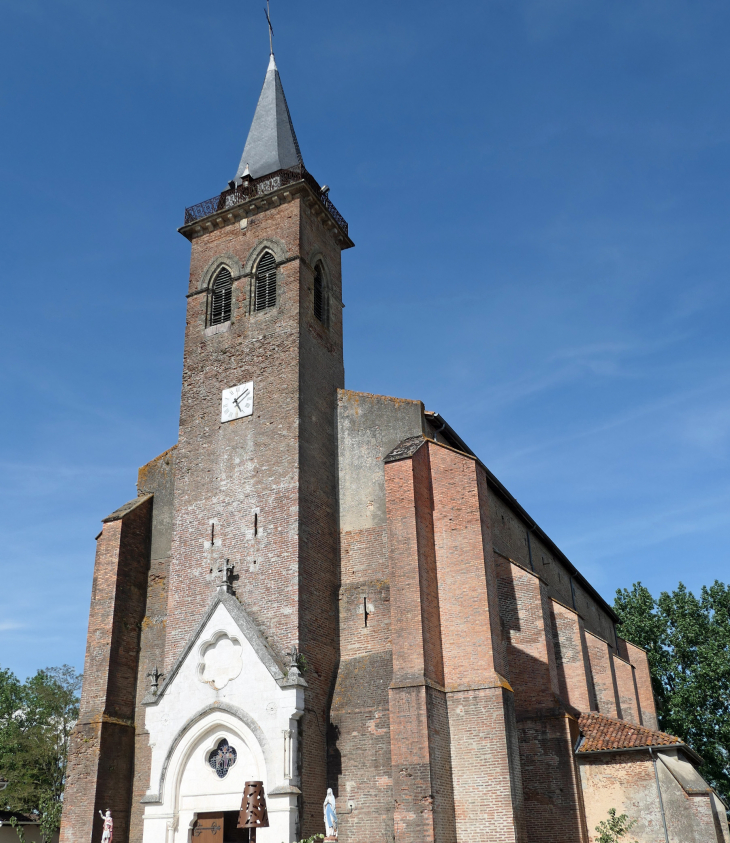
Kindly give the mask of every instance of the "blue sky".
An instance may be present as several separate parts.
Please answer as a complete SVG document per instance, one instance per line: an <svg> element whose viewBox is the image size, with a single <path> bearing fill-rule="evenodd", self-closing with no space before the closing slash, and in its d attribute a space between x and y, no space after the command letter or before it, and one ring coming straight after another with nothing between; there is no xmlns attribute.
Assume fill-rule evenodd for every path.
<svg viewBox="0 0 730 843"><path fill-rule="evenodd" d="M730 417L728 304L730 180L730 5L714 0L465 0L460 4L273 0L277 60L305 161L349 222L356 248L344 254L347 387L417 399L444 415L606 598L639 579L655 593L683 581L694 590L728 575ZM135 495L136 468L176 442L189 245L177 232L185 207L217 194L236 169L269 58L263 0L124 0L0 0L0 150L2 305L0 451L0 548L4 597L0 609L0 664L22 675L65 662L82 669L96 534L102 517Z"/></svg>

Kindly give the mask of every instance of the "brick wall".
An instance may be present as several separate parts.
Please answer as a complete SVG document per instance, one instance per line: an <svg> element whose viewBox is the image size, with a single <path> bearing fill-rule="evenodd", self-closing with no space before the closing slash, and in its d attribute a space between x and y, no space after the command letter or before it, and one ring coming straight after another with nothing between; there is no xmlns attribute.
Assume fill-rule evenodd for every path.
<svg viewBox="0 0 730 843"><path fill-rule="evenodd" d="M580 758L579 767L585 799L590 843L597 839L596 828L598 823L608 818L608 809L615 808L618 814L625 813L633 820L637 820L640 824L632 829L631 835L645 843L664 843L665 840L653 769L648 752L633 752L602 755Z"/></svg>
<svg viewBox="0 0 730 843"><path fill-rule="evenodd" d="M567 606L571 607L580 614L586 629L607 640L614 640L614 622L601 605L583 589L557 555L541 541L539 537L525 522L494 490L490 489L489 500L494 550L539 575L546 585L550 597Z"/></svg>
<svg viewBox="0 0 730 843"><path fill-rule="evenodd" d="M310 207L305 201L300 218L300 252L304 257L300 281L299 311L300 325L299 391L299 478L300 510L298 515L299 593L299 643L311 667L306 677L308 685L308 704L304 714L303 770L301 786L303 797L302 830L307 836L320 831L322 820L322 795L327 789L327 744L326 731L339 654L339 552L337 506L337 389L344 387L344 367L342 347L342 293L340 248L333 234L327 231L314 211L320 207L315 200ZM314 277L313 264L318 258L324 261L328 280L330 321L327 329L314 317L313 300Z"/></svg>
<svg viewBox="0 0 730 843"><path fill-rule="evenodd" d="M655 701L652 688L650 671L646 652L641 648L619 637L618 641L621 654L634 666L636 683L641 715L642 724L651 729L658 729L658 725Z"/></svg>
<svg viewBox="0 0 730 843"><path fill-rule="evenodd" d="M550 616L550 608L546 584L534 573L496 553L494 557L498 579L500 610L506 635L510 682L515 692L515 704L518 717L523 713L554 707L559 690Z"/></svg>
<svg viewBox="0 0 730 843"><path fill-rule="evenodd" d="M140 704L150 689L149 673L154 670L162 671L164 663L167 603L167 587L169 572L174 495L175 446L140 468L138 475L138 494L154 494L151 525L150 561L147 579L147 596L145 613L141 626L135 717L134 779L130 821L130 843L142 843L144 805L140 802L150 784L151 750L149 744L149 735L145 727L145 708Z"/></svg>
<svg viewBox="0 0 730 843"><path fill-rule="evenodd" d="M613 808L620 814L625 814L636 823L627 836L642 843L664 843L665 837L662 806L670 843L716 843L724 839L726 827L713 809L712 795L708 787L704 793L687 793L662 761L662 753L655 754L657 770L648 751L638 750L621 753L603 753L580 757L579 767L586 803L588 825L591 843L597 839L596 826L608 817L608 809Z"/></svg>
<svg viewBox="0 0 730 843"><path fill-rule="evenodd" d="M638 695L633 666L626 660L612 651L611 655L613 669L616 681L621 718L627 721L638 725L642 724Z"/></svg>
<svg viewBox="0 0 730 843"><path fill-rule="evenodd" d="M282 655L295 644L308 660L305 713L300 722L302 778L301 833L306 836L321 828L321 800L326 787L326 724L338 653L338 557L335 418L337 389L343 386L340 246L313 210L317 205L304 188L295 188L249 218L244 228L234 222L193 237L184 356L179 440L176 452L174 519L168 589L165 671L171 667L214 596L220 566L226 558L235 565L235 594L274 649ZM232 318L227 330L206 334L206 295L203 284L218 259L225 259L234 270ZM252 305L255 262L266 246L277 257L277 306L257 313ZM254 381L254 416L220 424L221 390L249 381ZM321 325L313 314L313 262L324 262L329 294L329 326Z"/></svg>
<svg viewBox="0 0 730 843"><path fill-rule="evenodd" d="M391 841L394 833L394 812L388 688L392 679L390 576L388 564L384 458L401 440L421 433L423 408L420 402L342 390L338 392L339 515L340 519L340 665L330 714L328 783L337 798L340 840L344 843L369 839Z"/></svg>
<svg viewBox="0 0 730 843"><path fill-rule="evenodd" d="M548 712L517 716L528 840L532 843L584 843L586 836L582 794L573 754L573 746L578 737L575 721L560 712Z"/></svg>
<svg viewBox="0 0 730 843"><path fill-rule="evenodd" d="M575 720L566 714L560 699L558 673L552 623L553 608L545 581L519 564L495 553L499 588L500 608L506 634L510 682L514 690L527 835L532 843L580 843L586 839L580 787L573 758L573 744L578 735L571 732Z"/></svg>
<svg viewBox="0 0 730 843"><path fill-rule="evenodd" d="M596 710L607 716L621 718L618 696L618 692L611 654L611 649L607 642L587 631L586 638L592 679L596 700Z"/></svg>
<svg viewBox="0 0 730 843"><path fill-rule="evenodd" d="M486 476L476 461L449 448L417 439L387 458L385 466L394 668L390 697L396 841L446 840L526 841L522 808L522 785L512 692L506 677L507 661L501 630L490 527Z"/></svg>
<svg viewBox="0 0 730 843"><path fill-rule="evenodd" d="M97 545L79 720L72 734L69 756L61 834L64 843L90 843L100 838L102 821L97 811L111 809L115 821L115 839L127 843L129 836L129 819L132 794L134 754L134 723L140 628L145 610L147 575L149 563L152 496L130 502L105 520Z"/></svg>
<svg viewBox="0 0 730 843"><path fill-rule="evenodd" d="M395 806L394 816L395 836L397 843L411 843L435 841L436 827L453 826L453 803L438 804L438 800L447 800L451 793L451 787L437 794L432 776L433 766L437 761L448 764L448 752L443 744L449 737L442 733L436 747L429 726L438 715L432 711L438 697L428 683L442 688L444 680L434 542L433 505L428 447L420 447L411 458L389 463L385 465L385 481L388 530L388 554L391 589L391 621L393 648L393 676L390 693L391 752Z"/></svg>
<svg viewBox="0 0 730 843"><path fill-rule="evenodd" d="M594 694L590 679L590 667L583 623L578 613L554 600L550 600L551 622L555 652L559 692L563 700L580 711L587 711L595 709Z"/></svg>
<svg viewBox="0 0 730 843"><path fill-rule="evenodd" d="M522 831L516 811L521 803L519 764L516 756L508 751L508 731L516 729L505 697L511 697L511 689L505 677L508 673L506 649L501 630L496 572L494 563L486 475L476 461L447 447L428 444L433 502L433 516L444 668L444 683L448 693L449 727L456 825L459 841L520 840Z"/></svg>

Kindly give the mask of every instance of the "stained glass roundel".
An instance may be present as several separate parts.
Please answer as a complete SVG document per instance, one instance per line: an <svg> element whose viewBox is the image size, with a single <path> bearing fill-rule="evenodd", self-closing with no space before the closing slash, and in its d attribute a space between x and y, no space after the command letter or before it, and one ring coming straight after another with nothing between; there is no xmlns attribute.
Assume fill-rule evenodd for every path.
<svg viewBox="0 0 730 843"><path fill-rule="evenodd" d="M235 748L229 745L228 741L224 738L218 744L217 748L212 751L209 756L208 761L212 769L215 771L219 778L225 778L230 768L235 764L237 757L237 752Z"/></svg>

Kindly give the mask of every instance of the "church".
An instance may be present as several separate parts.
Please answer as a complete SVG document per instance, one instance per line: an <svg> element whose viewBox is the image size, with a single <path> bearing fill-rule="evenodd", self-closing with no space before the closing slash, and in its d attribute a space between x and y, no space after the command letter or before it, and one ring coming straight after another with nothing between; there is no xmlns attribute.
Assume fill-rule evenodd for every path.
<svg viewBox="0 0 730 843"><path fill-rule="evenodd" d="M71 740L61 833L61 843L99 843L106 811L112 812L114 843L289 843L325 831L322 802L332 789L341 843L590 843L611 808L637 822L627 838L645 843L730 843L725 805L701 777L701 759L684 741L659 731L646 653L618 636L613 610L442 416L414 400L357 392L344 388L341 252L354 246L346 220L305 166L273 53L238 169L222 193L187 209L180 232L191 244L186 323L178 442L138 470L137 497L103 519L97 541L80 716ZM241 827L242 796L252 783L260 783L261 827Z"/></svg>

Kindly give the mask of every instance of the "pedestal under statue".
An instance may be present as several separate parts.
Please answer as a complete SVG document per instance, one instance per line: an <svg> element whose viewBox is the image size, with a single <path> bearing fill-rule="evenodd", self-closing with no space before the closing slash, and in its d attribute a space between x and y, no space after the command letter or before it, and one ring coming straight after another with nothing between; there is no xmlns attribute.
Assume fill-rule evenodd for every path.
<svg viewBox="0 0 730 843"><path fill-rule="evenodd" d="M338 838L336 804L332 789L328 787L326 798L323 805L326 834L325 841L336 841Z"/></svg>

